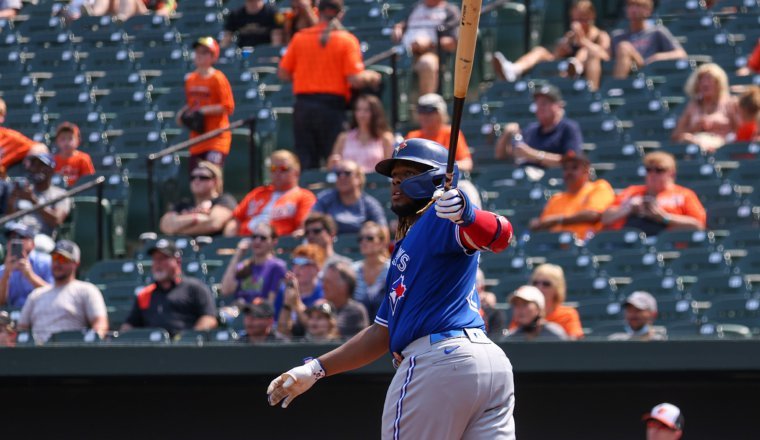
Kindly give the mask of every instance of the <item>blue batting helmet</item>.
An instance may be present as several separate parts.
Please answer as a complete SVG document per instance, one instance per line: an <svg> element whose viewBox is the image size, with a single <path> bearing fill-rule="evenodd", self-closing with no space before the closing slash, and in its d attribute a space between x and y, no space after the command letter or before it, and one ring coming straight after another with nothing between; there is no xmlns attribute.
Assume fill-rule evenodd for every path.
<svg viewBox="0 0 760 440"><path fill-rule="evenodd" d="M391 158L380 161L375 168L378 173L390 177L394 166L399 161L410 162L427 166L428 170L418 175L408 178L401 183L401 191L412 199L430 199L435 191L443 186L445 179L445 175L448 156L448 150L440 144L430 140L414 138L405 140L396 146ZM459 176L458 168L455 163L452 186L456 186Z"/></svg>

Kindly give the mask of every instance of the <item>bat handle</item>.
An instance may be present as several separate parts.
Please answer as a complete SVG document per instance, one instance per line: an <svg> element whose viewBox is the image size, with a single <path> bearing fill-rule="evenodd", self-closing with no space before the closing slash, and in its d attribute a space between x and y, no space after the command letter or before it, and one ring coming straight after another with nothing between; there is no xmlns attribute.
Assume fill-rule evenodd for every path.
<svg viewBox="0 0 760 440"><path fill-rule="evenodd" d="M446 190L450 189L453 183L453 178L455 161L461 123L463 112L465 97L455 97L454 101L450 136L446 170L444 187Z"/></svg>

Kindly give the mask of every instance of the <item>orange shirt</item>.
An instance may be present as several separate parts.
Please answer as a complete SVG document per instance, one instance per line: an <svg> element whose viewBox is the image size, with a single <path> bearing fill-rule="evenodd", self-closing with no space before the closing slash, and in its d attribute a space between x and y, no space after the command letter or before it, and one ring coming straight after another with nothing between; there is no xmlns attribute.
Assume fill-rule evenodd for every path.
<svg viewBox="0 0 760 440"><path fill-rule="evenodd" d="M739 125L736 131L736 141L743 142L751 142L757 137L758 133L757 121L745 121Z"/></svg>
<svg viewBox="0 0 760 440"><path fill-rule="evenodd" d="M436 142L448 149L451 135L451 125L443 125L434 138L432 137L424 136L420 130L412 130L407 134L406 139L413 138L421 138L431 140ZM469 148L463 135L460 130L458 138L456 155L454 160L458 161L471 158L471 154Z"/></svg>
<svg viewBox="0 0 760 440"><path fill-rule="evenodd" d="M546 321L555 323L561 326L569 336L577 338L582 338L584 335L578 311L573 307L562 305L558 305L550 315L546 316ZM509 329L511 330L517 328L517 323L513 320L510 324Z"/></svg>
<svg viewBox="0 0 760 440"><path fill-rule="evenodd" d="M702 204L696 194L690 189L675 184L669 189L656 195L656 199L658 206L666 212L670 214L689 216L695 218L704 226L706 226L706 212ZM627 188L618 195L612 206L619 206L629 199L638 196L643 196L647 195L647 190L645 185L635 185ZM625 224L627 218L623 218L611 225L609 229L621 229Z"/></svg>
<svg viewBox="0 0 760 440"><path fill-rule="evenodd" d="M0 162L6 169L15 164L23 160L35 142L21 133L17 131L4 127L0 127L0 154L2 155Z"/></svg>
<svg viewBox="0 0 760 440"><path fill-rule="evenodd" d="M65 158L60 155L56 155L54 158L56 163L55 172L65 177L68 185L71 186L75 185L80 177L94 174L95 170L90 156L86 153L76 150L75 150L70 158Z"/></svg>
<svg viewBox="0 0 760 440"><path fill-rule="evenodd" d="M294 94L328 94L344 96L347 102L350 98L350 88L348 77L364 71L364 65L358 39L348 31L342 30L335 30L331 31L326 45L322 46L320 39L324 32L327 23L320 23L295 34L280 63L280 68L292 74Z"/></svg>
<svg viewBox="0 0 760 440"><path fill-rule="evenodd" d="M747 63L748 67L756 73L760 73L760 41L758 41L754 48L752 53Z"/></svg>
<svg viewBox="0 0 760 440"><path fill-rule="evenodd" d="M221 71L214 69L209 77L203 77L195 71L187 76L185 83L185 92L188 105L190 109L197 107L209 105L221 105L225 108L222 114L205 115L205 131L209 131L228 126L229 122L229 117L234 111L235 105L231 87L226 77ZM190 147L191 156L211 151L217 151L225 154L229 153L232 135L230 131L226 131L217 136ZM190 135L191 139L202 134L191 131Z"/></svg>
<svg viewBox="0 0 760 440"><path fill-rule="evenodd" d="M245 197L234 210L233 215L239 223L238 235L244 236L252 234L248 223L257 216L263 221L269 220L278 235L289 235L302 226L305 219L316 200L315 195L307 189L296 187L279 195L279 197L272 206L268 206L275 192L273 185L268 185L255 188L249 193Z"/></svg>
<svg viewBox="0 0 760 440"><path fill-rule="evenodd" d="M589 181L577 193L573 194L566 192L557 193L549 199L540 217L541 219L555 215L573 215L579 212L588 210L601 213L609 207L615 200L614 190L606 180L600 179L596 181ZM601 229L601 222L587 223L561 224L553 226L549 231L554 232L566 231L575 233L578 238L585 238L589 232L595 232Z"/></svg>

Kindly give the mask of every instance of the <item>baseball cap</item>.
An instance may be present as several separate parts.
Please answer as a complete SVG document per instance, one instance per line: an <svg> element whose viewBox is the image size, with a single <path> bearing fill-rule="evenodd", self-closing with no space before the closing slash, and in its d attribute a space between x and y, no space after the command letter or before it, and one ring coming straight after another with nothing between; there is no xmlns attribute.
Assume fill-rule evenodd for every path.
<svg viewBox="0 0 760 440"><path fill-rule="evenodd" d="M81 138L80 133L80 129L76 124L69 122L63 122L56 128L55 137L56 139L60 134L61 132L68 131L72 133L76 138Z"/></svg>
<svg viewBox="0 0 760 440"><path fill-rule="evenodd" d="M307 315L310 315L313 311L319 312L331 318L336 318L336 312L334 308L329 302L324 302L317 305L312 306L307 309Z"/></svg>
<svg viewBox="0 0 760 440"><path fill-rule="evenodd" d="M10 222L5 225L5 235L7 236L13 233L25 238L34 238L37 232L36 228L34 226L21 222Z"/></svg>
<svg viewBox="0 0 760 440"><path fill-rule="evenodd" d="M222 177L222 170L216 165L208 161L201 161L197 164L196 169L202 169L207 170L211 173L211 177L214 177L218 179Z"/></svg>
<svg viewBox="0 0 760 440"><path fill-rule="evenodd" d="M46 153L32 153L27 156L28 160L29 159L33 158L38 160L48 167L51 168L55 168L55 161L53 155Z"/></svg>
<svg viewBox="0 0 760 440"><path fill-rule="evenodd" d="M338 11L342 11L343 10L344 4L343 0L321 0L319 3L318 8L319 10L323 10L327 8L330 8L334 9Z"/></svg>
<svg viewBox="0 0 760 440"><path fill-rule="evenodd" d="M159 239L148 249L147 253L152 256L154 252L159 252L169 257L177 258L181 257L181 253L173 241L165 239Z"/></svg>
<svg viewBox="0 0 760 440"><path fill-rule="evenodd" d="M241 307L242 312L255 318L274 318L274 310L272 306L267 302L258 298L252 303L246 304Z"/></svg>
<svg viewBox="0 0 760 440"><path fill-rule="evenodd" d="M216 40L209 36L204 36L206 37L201 37L193 43L192 48L194 49L200 46L205 47L210 50L215 61L219 58L220 52L220 47Z"/></svg>
<svg viewBox="0 0 760 440"><path fill-rule="evenodd" d="M628 296L625 301L624 306L629 304L640 310L647 310L657 312L657 304L656 300L652 295L647 292L641 291L635 291Z"/></svg>
<svg viewBox="0 0 760 440"><path fill-rule="evenodd" d="M539 96L545 96L555 102L563 101L562 95L560 91L556 86L549 84L544 84L539 87L534 91L533 96L535 98Z"/></svg>
<svg viewBox="0 0 760 440"><path fill-rule="evenodd" d="M437 112L443 114L447 112L447 106L445 101L442 96L434 93L429 93L423 95L419 97L417 105L417 112L422 113L432 113Z"/></svg>
<svg viewBox="0 0 760 440"><path fill-rule="evenodd" d="M667 403L662 403L655 406L650 413L645 414L642 418L643 421L656 420L673 429L678 430L682 430L684 426L684 418L679 408L673 404Z"/></svg>
<svg viewBox="0 0 760 440"><path fill-rule="evenodd" d="M59 240L55 245L53 252L61 255L75 262L79 263L80 261L81 252L78 245L72 241L68 240Z"/></svg>
<svg viewBox="0 0 760 440"><path fill-rule="evenodd" d="M581 152L580 153L573 151L575 150L571 150L567 152L567 153L563 155L560 161L563 165L564 163L577 162L582 163L588 165L591 163L589 159L585 154Z"/></svg>
<svg viewBox="0 0 760 440"><path fill-rule="evenodd" d="M518 288L514 292L509 299L510 305L515 298L519 298L529 302L535 303L539 308L542 314L545 308L545 299L543 293L537 288L533 286L526 285Z"/></svg>

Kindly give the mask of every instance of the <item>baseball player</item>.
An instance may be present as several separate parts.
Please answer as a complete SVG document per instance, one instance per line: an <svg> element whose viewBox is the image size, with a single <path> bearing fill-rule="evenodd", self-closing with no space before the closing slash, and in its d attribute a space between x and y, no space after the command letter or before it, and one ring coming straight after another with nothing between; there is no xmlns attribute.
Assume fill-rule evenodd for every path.
<svg viewBox="0 0 760 440"><path fill-rule="evenodd" d="M397 146L392 157L377 163L376 171L391 178L392 210L400 217L396 243L386 281L386 295L373 324L336 349L287 372L272 380L267 391L270 405L282 404L283 409L321 378L361 367L376 360L390 348L397 370L386 395L382 421L382 439L515 439L513 412L515 403L512 367L504 352L487 338L479 311L480 304L475 284L479 251L503 251L508 245L513 232L509 220L492 213L476 209L456 186L459 171L455 168L453 189L442 192L448 151L436 142L420 139L409 139ZM437 198L434 208L418 214L432 196Z"/></svg>

